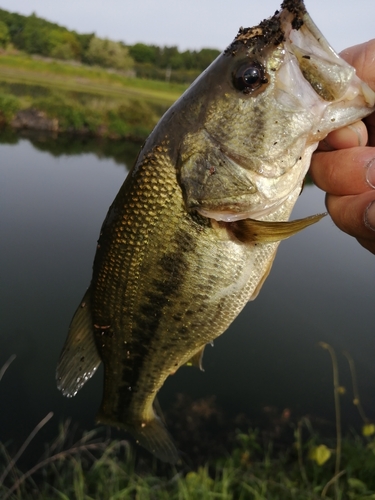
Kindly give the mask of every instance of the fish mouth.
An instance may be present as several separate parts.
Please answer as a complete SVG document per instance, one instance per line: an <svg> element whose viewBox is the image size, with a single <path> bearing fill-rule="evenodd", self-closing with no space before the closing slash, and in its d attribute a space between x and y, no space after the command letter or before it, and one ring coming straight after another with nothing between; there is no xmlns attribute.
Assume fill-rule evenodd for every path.
<svg viewBox="0 0 375 500"><path fill-rule="evenodd" d="M286 63L278 73L278 86L282 89L285 83L289 83L287 87L290 95L290 84L291 77L295 77L288 67L293 59L303 77L310 85L313 92L310 97L304 93L303 98L306 102L306 106L312 105L311 99L315 101L315 107L317 111L324 112L328 104L330 110L334 109L333 103L339 103L358 100L360 106L366 105L372 107L375 103L375 95L368 85L360 80L356 75L355 69L339 56L316 25L304 7L302 0L287 0L282 3L283 10L278 14L284 35L286 52L285 59ZM294 88L292 93L298 100L301 92ZM334 128L338 128L339 115L334 121ZM288 72L288 82L283 82ZM347 114L344 120L347 124Z"/></svg>

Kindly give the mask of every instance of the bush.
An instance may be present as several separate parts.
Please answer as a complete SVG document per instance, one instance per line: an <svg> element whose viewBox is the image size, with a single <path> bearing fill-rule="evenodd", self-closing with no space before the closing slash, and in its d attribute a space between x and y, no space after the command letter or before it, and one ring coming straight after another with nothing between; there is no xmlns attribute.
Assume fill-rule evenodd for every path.
<svg viewBox="0 0 375 500"><path fill-rule="evenodd" d="M108 113L110 131L120 136L126 136L130 135L138 137L147 137L158 121L158 117L150 104L144 101L135 100L131 100L120 105L117 109L113 110Z"/></svg>
<svg viewBox="0 0 375 500"><path fill-rule="evenodd" d="M132 69L133 65L133 59L129 56L128 49L119 43L111 41L107 39L100 39L96 37L93 37L90 42L85 57L88 63L122 70Z"/></svg>
<svg viewBox="0 0 375 500"><path fill-rule="evenodd" d="M0 122L9 123L13 117L17 112L20 108L20 104L18 99L11 95L4 94L0 94Z"/></svg>
<svg viewBox="0 0 375 500"><path fill-rule="evenodd" d="M6 24L2 21L0 21L0 47L1 47L5 48L8 44L10 41L10 37L9 30Z"/></svg>
<svg viewBox="0 0 375 500"><path fill-rule="evenodd" d="M52 57L65 60L72 59L79 59L81 52L81 48L79 43L75 35L67 31L57 30L58 29L49 31L49 46L50 44L49 55Z"/></svg>
<svg viewBox="0 0 375 500"><path fill-rule="evenodd" d="M43 111L51 118L57 118L59 121L59 129L70 131L75 131L82 132L86 131L95 132L101 123L101 115L90 109L84 107L66 97L65 98L58 95L51 95L50 97L40 98L35 100L33 105L34 107Z"/></svg>

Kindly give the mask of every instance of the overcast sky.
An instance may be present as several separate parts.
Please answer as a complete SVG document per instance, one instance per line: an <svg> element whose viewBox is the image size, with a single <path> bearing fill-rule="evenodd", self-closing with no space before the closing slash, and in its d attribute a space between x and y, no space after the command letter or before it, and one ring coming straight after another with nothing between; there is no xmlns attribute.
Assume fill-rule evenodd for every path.
<svg viewBox="0 0 375 500"><path fill-rule="evenodd" d="M10 11L28 15L34 12L39 16L82 33L94 32L100 37L105 37L130 44L138 42L160 45L177 45L181 50L208 47L223 49L231 42L240 26L254 26L261 20L272 15L279 7L282 0L0 0L0 7ZM346 47L375 38L375 0L305 0L305 4L313 19L333 47L338 51Z"/></svg>

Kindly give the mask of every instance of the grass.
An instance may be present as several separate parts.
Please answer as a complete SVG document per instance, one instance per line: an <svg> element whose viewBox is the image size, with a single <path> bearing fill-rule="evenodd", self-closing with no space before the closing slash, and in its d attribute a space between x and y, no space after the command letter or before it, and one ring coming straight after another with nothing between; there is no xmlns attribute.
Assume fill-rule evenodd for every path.
<svg viewBox="0 0 375 500"><path fill-rule="evenodd" d="M33 109L43 112L46 120L54 120L53 128L60 132L67 132L120 139L122 138L144 140L167 109L186 89L185 85L131 78L124 74L97 67L92 67L65 62L34 58L21 53L3 52L0 58L0 125L12 124L14 119L23 111Z"/></svg>
<svg viewBox="0 0 375 500"><path fill-rule="evenodd" d="M53 61L36 58L20 53L11 54L3 53L0 58L0 78L5 81L16 81L33 84L38 83L48 87L61 88L71 90L100 93L107 95L134 95L166 104L172 104L182 93L187 87L186 85L156 81L131 78L120 72L110 71L103 68L74 64L57 60Z"/></svg>
<svg viewBox="0 0 375 500"><path fill-rule="evenodd" d="M373 425L371 432L351 433L340 439L340 447L336 439L323 439L313 428L310 420L305 418L293 423L284 418L284 425L293 431L293 439L289 446L279 447L275 439L267 439L260 430L249 428L245 431L237 430L234 441L228 440L226 452L200 463L191 463L185 458L176 466L169 466L135 449L125 440L112 440L104 428L84 433L77 439L69 421L62 425L55 441L47 447L41 459L27 471L21 471L17 466L17 461L40 430L53 415L49 413L35 428L14 456L10 457L6 447L0 443L0 499L5 500L73 500L212 500L317 500L322 498L336 500L369 500L375 498L375 429ZM335 354L331 346L322 342L322 347L330 352L334 371L334 390L338 388L338 374ZM356 407L360 404L353 359L345 352L352 370ZM200 406L202 411L199 417L213 411L212 400L195 404L196 408ZM0 381L15 357L13 355L0 370ZM361 407L361 412L366 420L365 427L371 426Z"/></svg>
<svg viewBox="0 0 375 500"><path fill-rule="evenodd" d="M33 468L23 473L13 465L0 486L0 497L4 500L54 499L111 500L125 499L154 500L196 500L215 499L230 500L313 500L334 498L333 491L326 488L332 479L335 465L333 453L328 461L320 465L308 458L309 451L320 439L315 433L308 436L301 451L302 463L298 458L299 453L296 445L279 453L274 453L272 441L262 446L259 432L251 429L246 433L237 433L237 444L226 457L195 467L184 465L173 467L160 465L154 460L137 460L128 441L100 438L98 432L89 432L66 447L71 438L68 424L61 427L60 434L54 443L47 449L46 454ZM338 490L340 500L350 499L362 500L375 498L375 465L374 442L365 440L356 434L343 439L342 458L344 468ZM10 460L3 445L0 450L0 474Z"/></svg>

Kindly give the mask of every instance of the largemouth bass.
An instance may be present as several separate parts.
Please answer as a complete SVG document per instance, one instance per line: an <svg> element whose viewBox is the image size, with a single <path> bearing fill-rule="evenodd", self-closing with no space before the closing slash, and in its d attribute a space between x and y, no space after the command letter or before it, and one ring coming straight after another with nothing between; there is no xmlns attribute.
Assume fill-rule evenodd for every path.
<svg viewBox="0 0 375 500"><path fill-rule="evenodd" d="M373 111L375 94L333 50L310 18L301 0L285 0L274 16L252 28L242 29L229 46L166 113L147 140L111 207L101 229L94 264L91 284L73 318L57 370L58 386L66 396L73 396L94 373L101 361L104 365L104 390L97 421L126 429L141 444L162 460L173 463L178 460L178 452L155 408L155 397L167 377L192 359L198 365L205 345L223 333L248 302L256 297L270 270L279 242L318 220L321 216L288 222L317 144L331 131L362 118Z"/></svg>

